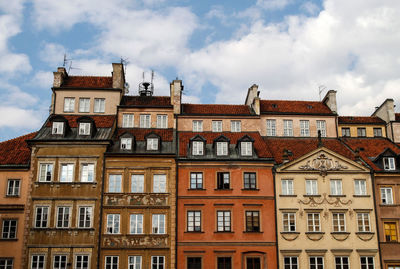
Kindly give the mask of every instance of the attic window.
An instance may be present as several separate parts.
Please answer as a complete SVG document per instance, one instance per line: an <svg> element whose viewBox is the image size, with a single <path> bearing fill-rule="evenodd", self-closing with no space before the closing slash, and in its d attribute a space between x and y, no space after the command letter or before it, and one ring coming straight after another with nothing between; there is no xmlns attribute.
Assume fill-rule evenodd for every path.
<svg viewBox="0 0 400 269"><path fill-rule="evenodd" d="M385 157L383 158L384 170L394 170L396 169L395 164L395 159L392 157Z"/></svg>
<svg viewBox="0 0 400 269"><path fill-rule="evenodd" d="M64 129L64 122L53 122L52 127L52 134L61 134L62 136Z"/></svg>
<svg viewBox="0 0 400 269"><path fill-rule="evenodd" d="M224 156L228 155L228 142L218 142L216 143L217 151L216 149L217 155L218 156Z"/></svg>
<svg viewBox="0 0 400 269"><path fill-rule="evenodd" d="M241 156L252 156L252 142L247 142L247 141L245 142L240 142L240 150Z"/></svg>
<svg viewBox="0 0 400 269"><path fill-rule="evenodd" d="M193 141L192 144L192 154L195 155L204 155L204 142L202 141Z"/></svg>
<svg viewBox="0 0 400 269"><path fill-rule="evenodd" d="M131 150L132 148L132 138L121 138L121 149L126 150Z"/></svg>
<svg viewBox="0 0 400 269"><path fill-rule="evenodd" d="M147 150L158 150L159 146L159 139L157 138L147 138Z"/></svg>
<svg viewBox="0 0 400 269"><path fill-rule="evenodd" d="M90 130L91 124L87 122L82 122L80 123L79 124L79 135L90 135Z"/></svg>

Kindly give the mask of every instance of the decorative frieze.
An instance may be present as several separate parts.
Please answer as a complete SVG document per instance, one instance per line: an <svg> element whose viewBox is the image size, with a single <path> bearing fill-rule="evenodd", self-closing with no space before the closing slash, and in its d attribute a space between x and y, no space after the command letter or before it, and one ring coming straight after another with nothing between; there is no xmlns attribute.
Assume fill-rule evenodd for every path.
<svg viewBox="0 0 400 269"><path fill-rule="evenodd" d="M346 169L348 169L348 167L341 164L337 161L332 160L332 159L327 157L324 153L320 153L317 158L313 159L312 161L308 160L306 164L299 167L299 169L309 171L319 171L321 175L322 176L326 176L328 171L338 171Z"/></svg>
<svg viewBox="0 0 400 269"><path fill-rule="evenodd" d="M168 235L119 235L121 236L115 235L104 235L102 242L102 247L105 248L163 248L168 248Z"/></svg>
<svg viewBox="0 0 400 269"><path fill-rule="evenodd" d="M127 206L168 206L168 194L161 194L147 193L145 194L106 194L104 200L104 205Z"/></svg>

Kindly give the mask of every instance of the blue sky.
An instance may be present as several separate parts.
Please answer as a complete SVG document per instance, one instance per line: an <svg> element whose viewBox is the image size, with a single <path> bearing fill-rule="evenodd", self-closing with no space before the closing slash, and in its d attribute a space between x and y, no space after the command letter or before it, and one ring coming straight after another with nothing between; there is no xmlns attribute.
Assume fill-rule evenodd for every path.
<svg viewBox="0 0 400 269"><path fill-rule="evenodd" d="M155 95L168 95L169 82L177 77L183 80L185 88L184 102L201 103L243 103L248 87L258 83L262 99L319 100L318 87L323 84L326 89L337 89L339 113L343 115L368 115L387 98L394 98L397 105L400 98L400 49L400 0L312 0L306 1L286 0L218 1L204 0L200 1L178 0L14 0L0 2L0 116L0 140L5 140L39 129L48 115L53 77L52 72L62 65L64 52L71 61L67 65L70 75L111 75L111 62L119 62L121 57L128 61L126 76L130 86L130 94L136 94L143 70L149 75L151 70L155 70Z"/></svg>

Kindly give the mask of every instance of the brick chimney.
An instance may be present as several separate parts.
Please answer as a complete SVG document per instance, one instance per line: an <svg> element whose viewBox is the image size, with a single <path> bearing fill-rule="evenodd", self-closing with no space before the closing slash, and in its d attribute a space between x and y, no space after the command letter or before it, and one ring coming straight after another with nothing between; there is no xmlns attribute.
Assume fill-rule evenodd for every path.
<svg viewBox="0 0 400 269"><path fill-rule="evenodd" d="M337 91L333 90L329 90L326 94L322 101L323 103L329 107L332 112L337 114L337 106L336 95Z"/></svg>
<svg viewBox="0 0 400 269"><path fill-rule="evenodd" d="M259 96L258 85L254 84L248 89L248 92L246 97L245 104L252 108L258 116L259 114L260 116L260 100Z"/></svg>
<svg viewBox="0 0 400 269"><path fill-rule="evenodd" d="M53 87L61 87L62 83L63 85L64 80L68 75L66 71L65 67L58 67L56 72L53 72L54 76Z"/></svg>
<svg viewBox="0 0 400 269"><path fill-rule="evenodd" d="M125 81L125 76L124 72L123 65L122 63L112 63L113 70L112 73L112 86L113 88L124 89ZM123 94L125 93L124 91Z"/></svg>
<svg viewBox="0 0 400 269"><path fill-rule="evenodd" d="M170 91L171 105L173 105L174 109L174 114L180 114L181 112L181 108L182 92L184 88L182 84L182 80L181 80L175 79L177 80L173 80L170 84Z"/></svg>
<svg viewBox="0 0 400 269"><path fill-rule="evenodd" d="M395 121L394 101L393 99L386 99L375 111L372 115L372 116L376 116L380 118L386 122L387 123L392 122L390 121Z"/></svg>

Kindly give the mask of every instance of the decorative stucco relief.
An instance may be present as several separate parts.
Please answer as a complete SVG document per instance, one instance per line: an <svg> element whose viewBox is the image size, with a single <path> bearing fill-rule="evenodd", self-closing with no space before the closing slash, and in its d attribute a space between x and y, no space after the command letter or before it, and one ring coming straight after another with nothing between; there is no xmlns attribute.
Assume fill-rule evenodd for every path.
<svg viewBox="0 0 400 269"><path fill-rule="evenodd" d="M166 195L144 194L117 194L119 195L112 194L108 194L106 195L105 196L105 202L104 200L105 205L120 205L124 206L129 205L141 205L164 206L168 205L168 198Z"/></svg>
<svg viewBox="0 0 400 269"><path fill-rule="evenodd" d="M346 169L348 169L348 167L341 164L337 161L335 161L329 158L323 153L321 153L318 157L312 160L312 161L308 160L306 164L299 167L299 169L309 171L319 171L321 175L322 176L326 176L328 171L338 171Z"/></svg>
<svg viewBox="0 0 400 269"><path fill-rule="evenodd" d="M120 248L136 248L134 247L141 248L145 247L152 248L159 248L168 247L168 237L154 236L142 235L144 236L117 236L113 235L111 236L107 236L104 238L102 243L103 247Z"/></svg>
<svg viewBox="0 0 400 269"><path fill-rule="evenodd" d="M346 201L346 200L341 197L329 197L326 193L322 193L322 197L313 197L315 196L305 197L304 201L300 199L299 198L298 203L304 205L308 205L311 207L315 207L326 204L327 205L332 205L336 207L346 206L351 204L352 200L350 199Z"/></svg>

